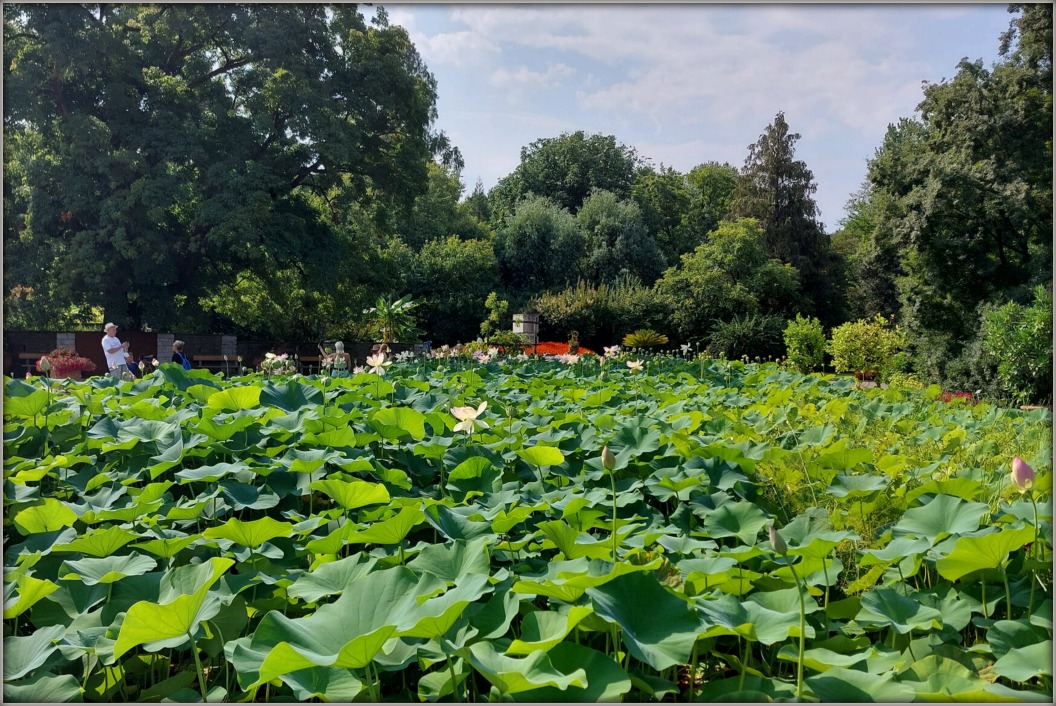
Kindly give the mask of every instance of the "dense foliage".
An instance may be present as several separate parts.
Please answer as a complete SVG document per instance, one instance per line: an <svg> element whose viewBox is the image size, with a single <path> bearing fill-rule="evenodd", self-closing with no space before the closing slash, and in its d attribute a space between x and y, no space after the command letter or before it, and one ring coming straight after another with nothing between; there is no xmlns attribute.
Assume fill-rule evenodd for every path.
<svg viewBox="0 0 1056 706"><path fill-rule="evenodd" d="M361 339L374 335L363 314L379 297L414 296L421 335L439 345L474 339L492 290L516 312L539 307L548 337L565 338L576 330L600 348L641 327L664 332L673 342L706 345L718 336L753 357L769 355L773 329L799 315L817 318L827 334L844 322L890 316L907 332L907 369L923 380L956 390L981 390L989 399L1043 402L1052 395L1043 376L1032 371L1030 383L1001 360L992 320L1036 300L1036 287L1052 288L1052 6L1015 3L993 67L965 59L950 80L925 85L917 114L892 122L835 234L821 231L812 169L795 155L799 134L780 111L747 151L741 169L703 156L687 173L651 161L613 136L577 130L531 141L513 170L488 192L479 181L467 196L458 151L433 129L438 88L403 28L390 25L383 9L370 8L370 21L354 6L176 5L5 5L4 222L5 326L17 329L62 329L113 320L130 329L187 330L284 340ZM1030 364L1042 370L1044 350Z"/></svg>
<svg viewBox="0 0 1056 706"><path fill-rule="evenodd" d="M428 160L445 155L458 162L443 136L434 132L436 85L402 27L390 26L382 10L370 25L354 5L117 5L4 5L5 283L32 288L37 307L27 324L42 326L67 305L90 303L104 308L108 319L137 329L145 322L166 327L223 328L236 318L229 303L210 299L220 288L230 298L250 293L264 306L274 301L282 311L327 307L314 292L334 293L340 310L364 276L354 265L366 244L354 215L362 210L381 220L425 190Z"/></svg>
<svg viewBox="0 0 1056 706"><path fill-rule="evenodd" d="M583 356L570 361L438 359L401 363L348 377L248 376L229 380L167 364L141 381L50 384L4 379L4 700L343 701L355 700L712 701L737 693L742 700L809 698L831 701L1021 700L1051 702L1051 414L938 401L937 391L859 390L849 378L801 376L774 366L654 357L638 373L619 358Z"/></svg>

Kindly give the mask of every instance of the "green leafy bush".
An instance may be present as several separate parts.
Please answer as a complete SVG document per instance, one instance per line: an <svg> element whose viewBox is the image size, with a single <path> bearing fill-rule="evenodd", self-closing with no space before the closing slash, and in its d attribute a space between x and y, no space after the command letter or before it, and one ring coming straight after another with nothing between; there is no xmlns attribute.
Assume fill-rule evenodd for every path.
<svg viewBox="0 0 1056 706"><path fill-rule="evenodd" d="M575 286L560 291L543 293L533 300L532 305L540 312L544 338L564 340L574 331L578 331L581 344L597 350L618 341L624 332L645 328L664 331L669 308L661 297L651 288L645 286L635 277L621 277L611 284L593 285L581 280Z"/></svg>
<svg viewBox="0 0 1056 706"><path fill-rule="evenodd" d="M712 350L724 352L727 359L734 359L744 356L764 358L768 356L779 357L782 352L782 332L786 322L782 317L774 315L762 315L753 314L745 316L735 316L731 319L717 323L709 337L709 345Z"/></svg>
<svg viewBox="0 0 1056 706"><path fill-rule="evenodd" d="M832 356L834 369L839 373L846 372L858 373L868 377L876 377L883 379L898 369L902 359L900 355L906 344L905 333L896 325L889 328L888 323L882 316L878 315L871 319L861 319L843 324L833 329L827 349Z"/></svg>
<svg viewBox="0 0 1056 706"><path fill-rule="evenodd" d="M783 333L787 359L792 366L803 373L811 372L821 367L824 361L825 343L826 343L822 326L816 317L807 317L797 314L795 320L789 322Z"/></svg>
<svg viewBox="0 0 1056 706"><path fill-rule="evenodd" d="M1051 291L1040 285L1034 289L1034 302L1028 306L1010 302L985 314L982 327L983 331L982 345L985 351L997 359L997 373L1002 387L1020 403L1052 401L1053 327L1052 322L1053 300Z"/></svg>
<svg viewBox="0 0 1056 706"><path fill-rule="evenodd" d="M908 390L921 390L925 389L925 385L917 376L913 374L897 372L891 374L888 378L887 383L890 388L896 388Z"/></svg>
<svg viewBox="0 0 1056 706"><path fill-rule="evenodd" d="M683 255L677 265L668 269L654 287L671 308L670 328L682 340L695 340L707 338L716 323L756 314L789 316L801 309L800 280L796 269L771 257L766 246L763 230L756 219L740 219L734 222L725 222L708 235L708 240L690 253Z"/></svg>

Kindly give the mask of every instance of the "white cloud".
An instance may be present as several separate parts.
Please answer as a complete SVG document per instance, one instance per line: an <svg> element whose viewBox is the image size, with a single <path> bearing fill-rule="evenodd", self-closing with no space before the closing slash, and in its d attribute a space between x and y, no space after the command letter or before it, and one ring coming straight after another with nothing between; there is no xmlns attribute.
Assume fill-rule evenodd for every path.
<svg viewBox="0 0 1056 706"><path fill-rule="evenodd" d="M866 161L880 143L888 124L913 113L922 96L921 81L954 74L956 59L937 59L936 46L960 56L994 55L1000 26L986 46L950 44L944 30L968 26L978 18L1008 26L1004 8L872 5L773 6L669 5L477 5L423 8L404 6L389 12L393 21L405 26L433 73L457 70L467 93L453 106L470 102L485 116L475 117L445 108L441 97L441 124L466 156L467 170L504 176L517 164L519 149L533 140L576 129L613 134L645 156L683 170L707 160L729 161L740 168L749 143L754 142L780 109L784 112L792 130L802 134L800 155L815 172L826 222L836 223L846 195L858 187ZM543 112L551 116L553 125L540 118Z"/></svg>
<svg viewBox="0 0 1056 706"><path fill-rule="evenodd" d="M565 64L560 63L551 65L544 71L532 71L523 65L512 71L501 66L493 72L489 78L490 84L502 87L515 86L542 89L559 87L563 82L563 80L575 74L575 70Z"/></svg>

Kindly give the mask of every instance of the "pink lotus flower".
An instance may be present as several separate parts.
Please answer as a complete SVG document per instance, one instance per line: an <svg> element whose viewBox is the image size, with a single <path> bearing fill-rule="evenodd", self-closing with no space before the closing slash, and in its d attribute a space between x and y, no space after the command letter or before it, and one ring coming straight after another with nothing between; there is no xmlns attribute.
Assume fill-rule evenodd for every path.
<svg viewBox="0 0 1056 706"><path fill-rule="evenodd" d="M1028 491L1033 487L1036 477L1034 470L1018 456L1012 460L1012 470L1010 476L1011 481L1014 486L1019 489L1021 493Z"/></svg>

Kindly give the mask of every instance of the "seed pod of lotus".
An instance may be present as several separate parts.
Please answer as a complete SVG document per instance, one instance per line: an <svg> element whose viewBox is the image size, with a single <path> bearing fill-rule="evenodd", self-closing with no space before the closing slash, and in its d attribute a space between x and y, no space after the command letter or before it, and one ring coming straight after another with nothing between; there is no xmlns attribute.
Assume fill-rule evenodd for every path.
<svg viewBox="0 0 1056 706"><path fill-rule="evenodd" d="M777 532L775 527L772 523L769 528L769 540L775 552L785 557L788 548L786 543L783 539Z"/></svg>
<svg viewBox="0 0 1056 706"><path fill-rule="evenodd" d="M616 464L616 458L606 445L603 448L601 454L602 464L606 470L613 470Z"/></svg>
<svg viewBox="0 0 1056 706"><path fill-rule="evenodd" d="M43 373L48 373L51 368L50 360L46 356L42 356L37 364L38 369Z"/></svg>
<svg viewBox="0 0 1056 706"><path fill-rule="evenodd" d="M1012 484L1022 493L1030 490L1033 486L1036 476L1035 472L1027 463L1017 456L1012 460L1012 470L1010 476Z"/></svg>

